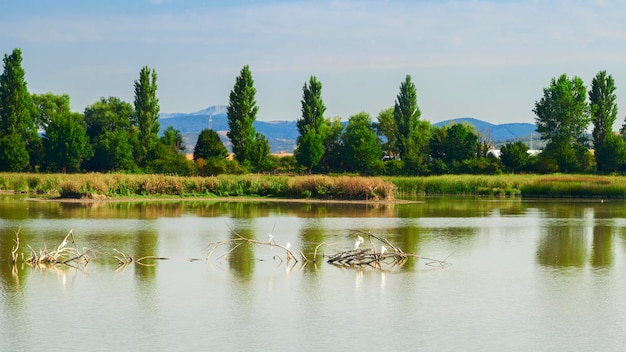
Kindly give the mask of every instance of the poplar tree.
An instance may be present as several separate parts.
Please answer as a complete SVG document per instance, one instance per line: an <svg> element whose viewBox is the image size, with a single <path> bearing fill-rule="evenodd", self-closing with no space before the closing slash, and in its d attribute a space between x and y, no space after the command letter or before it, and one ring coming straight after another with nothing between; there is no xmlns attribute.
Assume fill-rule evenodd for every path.
<svg viewBox="0 0 626 352"><path fill-rule="evenodd" d="M32 100L27 88L24 69L22 67L21 49L14 49L12 53L3 57L4 69L0 79L0 170L7 171L22 171L29 166L32 154L36 153L41 143L31 112L33 108Z"/></svg>
<svg viewBox="0 0 626 352"><path fill-rule="evenodd" d="M604 148L603 145L608 135L613 133L612 129L617 117L618 110L616 101L615 84L613 77L606 74L606 71L600 71L593 79L589 93L591 120L594 127L592 133L597 169L603 171L605 170L605 159L610 156L605 154L614 154L616 151L611 148Z"/></svg>
<svg viewBox="0 0 626 352"><path fill-rule="evenodd" d="M413 83L409 74L402 83L394 105L393 116L395 124L396 147L404 163L405 171L409 174L416 174L425 172L425 164L427 157L427 147L429 139L430 125L428 122L420 120L421 112L417 104L417 97L415 85Z"/></svg>
<svg viewBox="0 0 626 352"><path fill-rule="evenodd" d="M229 97L229 105L227 108L227 115L229 130L227 134L232 144L232 150L235 156L236 160L245 166L251 166L253 156L256 148L255 143L256 131L253 125L258 111L255 98L256 90L254 87L254 83L248 64L242 68Z"/></svg>
<svg viewBox="0 0 626 352"><path fill-rule="evenodd" d="M159 120L159 101L156 94L157 88L156 79L157 81L157 75L155 70L145 66L140 71L139 79L134 82L135 97L134 102L135 112L132 119L133 124L137 130L138 140L135 149L135 154L137 162L141 167L145 167L154 156L150 156L157 148L159 141L158 133L160 128Z"/></svg>
<svg viewBox="0 0 626 352"><path fill-rule="evenodd" d="M310 170L319 165L325 153L323 128L324 122L324 113L326 109L321 96L321 92L322 86L315 76L311 76L308 85L305 83L303 90L303 97L301 101L302 118L296 122L298 131L300 135L297 140L297 148L295 152L295 157L299 164L305 166Z"/></svg>

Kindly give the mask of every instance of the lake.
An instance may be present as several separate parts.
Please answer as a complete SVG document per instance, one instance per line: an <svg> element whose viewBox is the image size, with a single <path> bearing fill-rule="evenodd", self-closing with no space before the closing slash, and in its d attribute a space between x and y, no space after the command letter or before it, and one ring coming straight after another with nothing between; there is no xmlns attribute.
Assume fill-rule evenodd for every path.
<svg viewBox="0 0 626 352"><path fill-rule="evenodd" d="M0 196L0 351L139 351L210 350L235 351L288 350L311 351L337 350L504 351L622 351L626 342L626 209L624 201L428 198L406 204L387 204L185 201L80 204L33 200L24 195ZM312 261L315 251L328 255L351 249L358 235L370 233L386 239L406 252L421 256L397 265L358 268L328 264L325 260ZM71 229L77 249L89 248L90 262L83 268L59 265L50 268L34 267L21 263L13 267L10 260L17 231L23 255L58 246ZM289 242L298 262L287 260L284 249L266 244L270 233L281 247ZM168 259L146 259L120 266L116 258L125 255L138 259L149 255ZM236 242L237 236L258 240L258 244ZM380 245L367 239L362 247ZM300 251L310 260L305 264Z"/></svg>

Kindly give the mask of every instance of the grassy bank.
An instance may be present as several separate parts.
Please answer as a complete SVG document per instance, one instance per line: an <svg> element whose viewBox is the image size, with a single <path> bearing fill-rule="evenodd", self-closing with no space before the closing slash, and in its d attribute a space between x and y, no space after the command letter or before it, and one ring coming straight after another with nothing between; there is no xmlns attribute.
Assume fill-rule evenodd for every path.
<svg viewBox="0 0 626 352"><path fill-rule="evenodd" d="M258 175L225 175L214 177L186 177L154 175L96 174L44 174L0 173L0 190L35 193L68 198L87 198L161 196L202 197L259 197L358 200L391 200L398 196L457 195L468 196L511 196L560 198L566 197L626 198L626 177L616 176L574 175L452 175L425 177L392 177L324 176L320 175L302 176Z"/></svg>
<svg viewBox="0 0 626 352"><path fill-rule="evenodd" d="M450 175L426 177L391 177L383 179L395 183L399 195L412 196L441 195L498 196L548 197L553 198L626 198L626 177L620 176L578 175L508 175Z"/></svg>
<svg viewBox="0 0 626 352"><path fill-rule="evenodd" d="M322 199L379 200L390 200L394 198L396 187L390 182L386 182L379 178L339 176L333 177L317 175L305 176L245 175L225 175L214 177L187 177L156 175L96 174L44 174L0 173L0 190L34 193L67 198L87 198L157 196L206 197L227 197L231 196L246 197L307 198Z"/></svg>

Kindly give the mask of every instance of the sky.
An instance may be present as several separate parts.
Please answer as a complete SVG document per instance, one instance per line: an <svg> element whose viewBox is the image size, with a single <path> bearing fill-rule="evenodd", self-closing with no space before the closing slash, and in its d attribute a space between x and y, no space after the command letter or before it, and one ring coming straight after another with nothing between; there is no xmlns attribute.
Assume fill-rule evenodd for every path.
<svg viewBox="0 0 626 352"><path fill-rule="evenodd" d="M327 108L326 116L347 118L360 112L368 112L374 120L380 111L393 106L402 82L408 74L416 86L418 103L424 119L433 123L460 117L473 117L496 124L516 122L535 123L533 108L552 79L564 74L581 77L588 87L598 71L605 70L615 78L618 102L626 101L626 92L619 89L626 81L626 2L607 0L475 0L471 1L423 0L232 0L228 1L176 0L27 0L13 1L1 0L0 5L0 56L8 55L16 48L21 49L28 88L31 93L69 94L73 111L80 112L103 97L114 96L133 103L135 83L143 66L156 70L160 111L166 113L198 111L213 105L228 105L229 94L243 66L249 65L257 92L258 120L297 120L301 115L302 88L312 75L322 83L322 97ZM619 111L616 130L624 121L626 113Z"/></svg>

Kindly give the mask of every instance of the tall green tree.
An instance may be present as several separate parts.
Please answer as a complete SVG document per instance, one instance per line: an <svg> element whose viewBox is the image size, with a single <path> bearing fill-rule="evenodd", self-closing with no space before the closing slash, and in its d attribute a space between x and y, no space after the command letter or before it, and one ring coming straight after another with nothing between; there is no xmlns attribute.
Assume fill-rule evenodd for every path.
<svg viewBox="0 0 626 352"><path fill-rule="evenodd" d="M355 171L364 174L374 174L382 169L382 150L380 146L380 142L373 128L371 118L369 114L362 112L361 113L351 116L342 137L344 144L344 152L345 164L348 171Z"/></svg>
<svg viewBox="0 0 626 352"><path fill-rule="evenodd" d="M614 80L612 76L606 74L606 71L600 71L593 79L589 93L591 120L594 127L592 133L597 169L602 171L606 170L603 161L607 158L600 154L611 150L611 148L601 148L606 136L613 133L612 129L617 117L618 111L615 92L616 88Z"/></svg>
<svg viewBox="0 0 626 352"><path fill-rule="evenodd" d="M132 121L133 125L137 128L138 136L138 143L134 149L137 162L141 167L145 167L152 157L158 145L159 141L158 133L160 128L159 120L159 101L157 97L157 75L155 70L146 66L141 69L139 76L139 80L134 81L134 89L135 93L134 104L135 111Z"/></svg>
<svg viewBox="0 0 626 352"><path fill-rule="evenodd" d="M297 128L300 135L297 140L297 148L295 152L296 159L300 165L307 167L310 170L318 166L325 152L324 145L323 125L324 123L324 113L326 109L321 96L321 92L322 86L315 76L311 76L308 85L306 82L303 88L303 97L301 101L302 118L297 121Z"/></svg>
<svg viewBox="0 0 626 352"><path fill-rule="evenodd" d="M417 97L415 85L413 83L409 74L400 85L400 90L395 102L393 114L396 127L396 145L401 158L404 160L407 173L414 174L425 172L425 164L428 152L427 148L429 140L430 125L425 121L420 121L421 112L417 104Z"/></svg>
<svg viewBox="0 0 626 352"><path fill-rule="evenodd" d="M408 154L408 150L410 143L409 139L411 132L413 132L421 115L421 111L417 105L417 98L416 89L410 75L406 75L405 81L402 82L400 86L400 91L396 99L393 112L393 115L396 127L396 131L395 131L398 150L403 158Z"/></svg>
<svg viewBox="0 0 626 352"><path fill-rule="evenodd" d="M45 166L48 171L75 172L81 170L81 163L92 155L92 150L87 136L83 114L70 111L70 99L68 95L60 95L46 94L33 97L39 107L42 121L47 121L43 139L43 147L45 158Z"/></svg>
<svg viewBox="0 0 626 352"><path fill-rule="evenodd" d="M557 166L557 171L568 172L584 170L587 150L587 140L585 136L585 131L590 121L589 110L586 100L587 94L583 81L579 77L569 78L564 74L557 79L552 79L549 87L544 89L544 96L536 102L533 111L536 116L537 131L546 143L542 156L542 160L554 160Z"/></svg>
<svg viewBox="0 0 626 352"><path fill-rule="evenodd" d="M31 96L28 91L25 79L25 72L22 66L22 57L20 49L14 49L10 55L5 54L3 61L4 69L0 79L0 170L7 171L22 171L31 165L31 157L38 151L41 142L32 116L33 106Z"/></svg>
<svg viewBox="0 0 626 352"><path fill-rule="evenodd" d="M131 121L134 111L132 104L123 101L116 97L103 98L97 102L88 106L83 113L86 125L86 131L94 152L93 156L83 164L86 170L102 172L113 171L134 171L137 167L132 154L133 148L137 143L131 140L137 136L131 132Z"/></svg>
<svg viewBox="0 0 626 352"><path fill-rule="evenodd" d="M229 130L227 134L232 144L232 150L239 163L246 167L252 166L252 155L256 146L256 131L253 125L258 109L255 98L256 90L254 87L254 81L248 65L242 68L229 97L229 105L227 108L227 114Z"/></svg>

